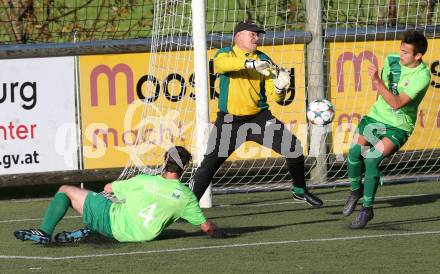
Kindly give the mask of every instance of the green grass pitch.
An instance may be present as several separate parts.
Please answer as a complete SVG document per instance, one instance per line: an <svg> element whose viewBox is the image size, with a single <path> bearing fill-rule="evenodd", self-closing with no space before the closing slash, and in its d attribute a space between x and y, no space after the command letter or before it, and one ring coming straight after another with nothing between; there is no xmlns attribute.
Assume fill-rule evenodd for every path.
<svg viewBox="0 0 440 274"><path fill-rule="evenodd" d="M233 228L242 234L239 238L210 240L195 227L185 223L175 223L156 241L141 243L122 243L94 237L82 243L60 246L44 246L16 240L13 235L14 229L38 227L49 199L25 200L0 200L0 273L93 273L97 272L120 273L264 273L437 273L440 260L440 201L439 182L385 185L379 188L374 218L366 229L353 231L347 227L355 216L344 217L340 214L348 189L344 187L319 189L315 190L325 202L325 207L318 209L312 209L304 204L293 202L287 191L260 193L220 195L214 196L215 207L205 210L207 216L220 226ZM59 225L56 231L75 229L81 226L81 219L70 210L67 217Z"/></svg>

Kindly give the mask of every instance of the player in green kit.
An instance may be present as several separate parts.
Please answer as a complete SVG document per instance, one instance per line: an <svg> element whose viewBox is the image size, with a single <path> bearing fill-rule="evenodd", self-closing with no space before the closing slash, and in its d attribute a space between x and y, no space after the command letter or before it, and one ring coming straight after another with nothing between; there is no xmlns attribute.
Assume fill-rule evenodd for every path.
<svg viewBox="0 0 440 274"><path fill-rule="evenodd" d="M364 228L369 221L374 218L373 207L375 195L380 182L380 173L379 166L382 160L399 150L405 143L413 131L415 126L419 106L430 84L430 72L426 64L421 60L427 49L427 40L423 34L410 30L405 32L400 47L400 54L391 54L386 57L385 64L380 76L377 67L373 65L369 67L368 71L373 83L377 87L378 97L367 115L362 118L353 138L353 143L348 154L348 175L351 186L351 190L342 212L345 217L352 214L359 199L363 196L363 205L356 219L351 225L352 229ZM361 176L362 172L362 165L366 166L363 185Z"/></svg>
<svg viewBox="0 0 440 274"><path fill-rule="evenodd" d="M154 176L142 174L124 181L118 181L105 185L104 192L113 192L121 202L114 203L102 195L88 190L66 185L60 187L47 209L39 229L23 229L15 231L14 236L21 240L28 240L43 244L52 243L52 235L56 226L66 213L70 206L83 216L83 222L87 227L75 231L58 233L54 238L56 242L66 243L79 241L88 236L91 231L122 242L150 241L157 237L165 228L181 217L194 225L200 225L202 231L213 237L220 237L225 236L213 223L205 218L192 191L178 180L191 159L191 155L185 148L177 146L170 149L165 155L164 173Z"/></svg>

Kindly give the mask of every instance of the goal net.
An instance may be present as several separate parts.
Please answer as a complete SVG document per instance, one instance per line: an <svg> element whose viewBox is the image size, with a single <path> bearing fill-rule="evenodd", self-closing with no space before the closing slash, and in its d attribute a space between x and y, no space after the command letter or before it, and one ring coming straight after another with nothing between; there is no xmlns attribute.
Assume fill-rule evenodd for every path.
<svg viewBox="0 0 440 274"><path fill-rule="evenodd" d="M343 183L347 181L346 157L354 131L362 116L366 114L376 99L377 93L369 78L367 70L370 64L376 64L381 68L387 55L399 52L401 34L407 29L416 29L428 36L429 48L423 59L432 72L432 82L419 109L416 129L404 147L392 156L384 160L381 167L386 180L418 180L423 178L437 180L440 173L440 77L440 52L436 50L440 45L438 22L439 6L436 1L399 1L323 0L320 4L320 16L313 18L314 1L279 1L275 0L245 1L206 1L206 22L209 84L208 93L209 112L205 114L212 123L218 110L219 82L213 67L212 59L219 48L233 45L232 28L240 20L252 20L265 29L266 34L261 36L259 49L271 57L276 64L289 70L292 80L285 101L281 103L269 102L271 112L280 120L301 140L306 158L306 175L310 186L317 186ZM125 147L131 158L120 178L128 178L140 172L158 173L163 162L163 153L173 145L183 145L197 155L198 147L207 141L197 136L196 107L194 83L194 68L199 65L194 57L199 53L193 51L193 41L192 18L200 15L192 14L191 1L178 0L168 1L154 1L151 53L145 63L148 68L148 75L138 83L137 93L140 99L129 105L123 122L127 132L132 132L125 138L134 145ZM238 149L222 166L212 180L214 192L270 190L285 189L291 184L283 157L250 141ZM336 114L333 123L323 128L313 128L306 120L306 107L308 102L318 97L326 98L333 103ZM196 169L196 164L184 174L184 181L188 180Z"/></svg>

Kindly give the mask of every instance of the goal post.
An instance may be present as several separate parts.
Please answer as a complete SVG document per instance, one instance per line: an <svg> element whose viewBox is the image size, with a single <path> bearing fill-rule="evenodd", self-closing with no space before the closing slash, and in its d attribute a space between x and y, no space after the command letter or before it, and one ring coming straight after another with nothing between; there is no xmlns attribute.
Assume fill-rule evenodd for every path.
<svg viewBox="0 0 440 274"><path fill-rule="evenodd" d="M195 64L194 69L195 80L196 108L197 151L196 156L196 167L200 166L202 160L207 147L210 126L209 125L208 78L209 80L208 70L207 43L205 22L205 0L193 0L191 5L192 9L192 20L194 51L193 50ZM212 197L211 184L200 199L199 203L202 208L208 208L212 207Z"/></svg>
<svg viewBox="0 0 440 274"><path fill-rule="evenodd" d="M327 97L324 86L324 72L323 61L324 55L322 21L322 6L320 1L305 1L306 19L305 30L311 33L312 39L306 46L307 64L307 85L306 89L307 93L307 102L310 102L316 99L326 99ZM311 124L309 130L310 137L309 156L314 159L315 163L310 171L310 181L315 184L327 183L327 175L328 151L327 153L328 126L323 127Z"/></svg>

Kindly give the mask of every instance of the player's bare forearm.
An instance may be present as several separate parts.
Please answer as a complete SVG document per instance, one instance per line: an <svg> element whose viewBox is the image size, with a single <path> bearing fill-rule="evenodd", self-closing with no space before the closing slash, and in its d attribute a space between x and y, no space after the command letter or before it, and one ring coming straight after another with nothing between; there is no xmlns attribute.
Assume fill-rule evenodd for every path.
<svg viewBox="0 0 440 274"><path fill-rule="evenodd" d="M378 70L376 66L375 65L371 65L368 70L372 80L374 86L376 86L378 94L382 96L387 103L395 110L399 109L410 102L411 98L405 94L401 93L398 95L393 94L385 85L383 81L380 78L378 74Z"/></svg>
<svg viewBox="0 0 440 274"><path fill-rule="evenodd" d="M104 192L111 193L112 191L112 183L107 183L104 187Z"/></svg>
<svg viewBox="0 0 440 274"><path fill-rule="evenodd" d="M379 79L374 79L376 80L372 80L374 85L376 86L378 94L382 96L387 103L394 109L398 109L400 104L399 99L399 97L388 90L383 81Z"/></svg>

